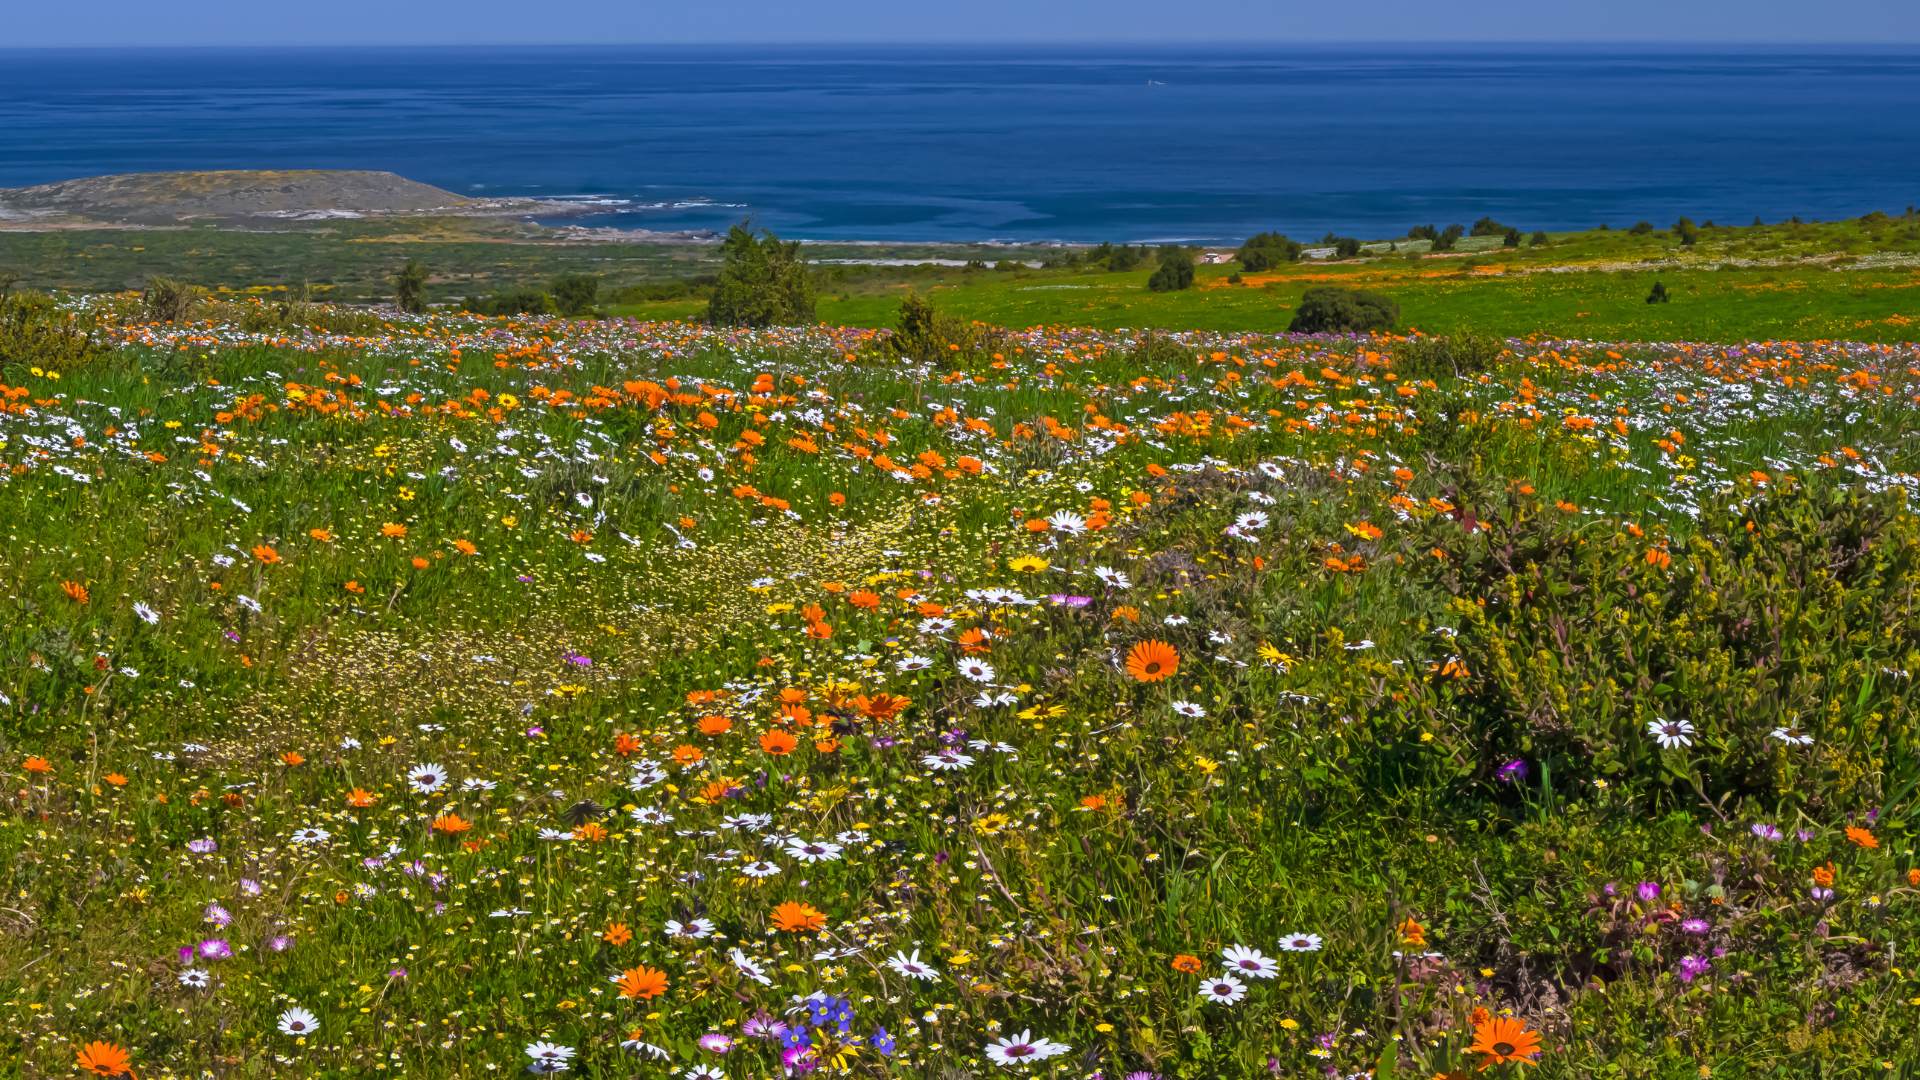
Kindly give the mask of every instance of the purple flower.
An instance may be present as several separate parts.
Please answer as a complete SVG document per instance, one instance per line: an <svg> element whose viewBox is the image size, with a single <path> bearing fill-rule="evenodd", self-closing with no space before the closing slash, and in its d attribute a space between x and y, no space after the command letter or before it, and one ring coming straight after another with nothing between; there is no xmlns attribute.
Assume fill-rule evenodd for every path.
<svg viewBox="0 0 1920 1080"><path fill-rule="evenodd" d="M386 974L386 977L391 980L405 980L408 976L408 971L403 967L397 967L389 970Z"/></svg>
<svg viewBox="0 0 1920 1080"><path fill-rule="evenodd" d="M292 937L285 935L274 935L267 940L267 947L274 952L284 952L291 948L293 941Z"/></svg>
<svg viewBox="0 0 1920 1080"><path fill-rule="evenodd" d="M225 939L208 939L198 943L197 950L200 957L208 959L224 959L231 956L231 947Z"/></svg>
<svg viewBox="0 0 1920 1080"><path fill-rule="evenodd" d="M209 903L204 910L204 919L207 923L220 927L224 927L232 923L232 917L229 911L217 903Z"/></svg>
<svg viewBox="0 0 1920 1080"><path fill-rule="evenodd" d="M1712 925L1705 919L1694 917L1683 921L1680 926L1683 931L1690 934L1701 935L1709 933Z"/></svg>
<svg viewBox="0 0 1920 1080"><path fill-rule="evenodd" d="M189 841L187 847L189 851L198 854L215 853L218 849L218 843L210 838L202 838Z"/></svg>
<svg viewBox="0 0 1920 1080"><path fill-rule="evenodd" d="M1776 842L1783 839L1784 833L1774 825L1766 823L1756 823L1750 827L1751 833L1758 838L1772 842Z"/></svg>
<svg viewBox="0 0 1920 1080"><path fill-rule="evenodd" d="M1684 982L1692 982L1695 978L1708 972L1712 964L1705 956L1686 956L1680 960L1677 973L1679 978Z"/></svg>
<svg viewBox="0 0 1920 1080"><path fill-rule="evenodd" d="M1503 782L1523 782L1527 780L1529 773L1529 767L1523 759L1514 759L1499 767L1496 774L1499 780Z"/></svg>
<svg viewBox="0 0 1920 1080"><path fill-rule="evenodd" d="M1639 883L1636 889L1636 895L1641 902L1651 902L1657 900L1661 894L1661 887L1657 882L1644 881Z"/></svg>
<svg viewBox="0 0 1920 1080"><path fill-rule="evenodd" d="M715 1032L710 1032L699 1037L698 1044L701 1049L717 1054L725 1054L733 1047L731 1038L723 1034Z"/></svg>

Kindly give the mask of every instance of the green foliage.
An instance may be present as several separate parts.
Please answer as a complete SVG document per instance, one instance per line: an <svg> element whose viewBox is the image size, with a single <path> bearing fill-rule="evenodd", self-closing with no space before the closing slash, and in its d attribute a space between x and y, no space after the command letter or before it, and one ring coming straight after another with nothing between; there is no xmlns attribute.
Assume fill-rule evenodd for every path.
<svg viewBox="0 0 1920 1080"><path fill-rule="evenodd" d="M1155 292L1172 292L1192 288L1195 275L1195 264L1193 254L1185 248L1171 246L1162 249L1159 256L1159 263L1147 283L1149 290Z"/></svg>
<svg viewBox="0 0 1920 1080"><path fill-rule="evenodd" d="M1693 246L1699 240L1699 228L1690 218L1682 216L1676 223L1673 230L1682 246Z"/></svg>
<svg viewBox="0 0 1920 1080"><path fill-rule="evenodd" d="M1245 272L1263 272L1300 259L1304 246L1277 232L1262 232L1247 239L1236 252L1235 257Z"/></svg>
<svg viewBox="0 0 1920 1080"><path fill-rule="evenodd" d="M1437 252L1444 252L1453 250L1464 233L1464 228L1457 224L1452 224L1439 232L1431 241L1431 250Z"/></svg>
<svg viewBox="0 0 1920 1080"><path fill-rule="evenodd" d="M592 311L600 293L601 281L597 275L582 273L570 273L558 276L550 282L547 290L552 299L554 308L559 314L570 317L580 316Z"/></svg>
<svg viewBox="0 0 1920 1080"><path fill-rule="evenodd" d="M887 348L898 355L922 362L948 362L955 354L969 351L975 346L975 335L968 325L935 309L930 300L911 289L902 297L896 327L886 340Z"/></svg>
<svg viewBox="0 0 1920 1080"><path fill-rule="evenodd" d="M522 288L499 293L483 298L471 298L463 305L469 310L480 314L496 316L519 315L548 315L558 313L554 297L542 290L535 288Z"/></svg>
<svg viewBox="0 0 1920 1080"><path fill-rule="evenodd" d="M1288 332L1295 333L1353 333L1392 330L1399 318L1399 305L1387 296L1366 290L1352 290L1331 286L1316 286L1305 291L1296 309Z"/></svg>
<svg viewBox="0 0 1920 1080"><path fill-rule="evenodd" d="M173 278L157 277L150 280L142 296L142 304L145 317L151 321L172 323L188 321L205 295L205 291L197 286Z"/></svg>
<svg viewBox="0 0 1920 1080"><path fill-rule="evenodd" d="M1646 304L1664 304L1670 302L1670 294L1662 282L1656 281L1653 285L1646 299Z"/></svg>
<svg viewBox="0 0 1920 1080"><path fill-rule="evenodd" d="M1831 805L1872 805L1892 794L1887 766L1906 784L1920 773L1886 755L1887 739L1916 722L1913 697L1888 669L1920 654L1920 622L1909 613L1902 583L1920 580L1920 521L1892 498L1797 485L1709 502L1694 538L1674 550L1516 498L1477 507L1482 526L1470 541L1451 545L1442 572L1461 626L1454 644L1477 679L1447 700L1482 745L1547 763L1557 777L1599 776L1642 795L1656 810L1741 801L1818 814ZM1692 725L1685 753L1662 749L1648 727L1676 719ZM1781 733L1796 738L1813 726L1827 733L1818 754L1801 753ZM1775 717L1769 724L1725 724L1729 717Z"/></svg>
<svg viewBox="0 0 1920 1080"><path fill-rule="evenodd" d="M394 304L403 312L414 313L424 312L426 305L426 289L429 276L426 266L416 259L410 259L395 273L392 282Z"/></svg>
<svg viewBox="0 0 1920 1080"><path fill-rule="evenodd" d="M1352 237L1335 237L1333 243L1335 255L1340 258L1352 258L1361 254L1363 247L1362 243L1359 239Z"/></svg>
<svg viewBox="0 0 1920 1080"><path fill-rule="evenodd" d="M742 224L731 228L721 246L723 263L708 305L707 321L714 325L762 327L780 325L798 325L813 322L815 313L812 279L798 242L783 242L769 230L756 237Z"/></svg>
<svg viewBox="0 0 1920 1080"><path fill-rule="evenodd" d="M1477 237L1498 236L1518 231L1497 221L1489 216L1483 216L1474 222L1469 231L1469 235Z"/></svg>
<svg viewBox="0 0 1920 1080"><path fill-rule="evenodd" d="M1476 375L1491 370L1508 350L1506 341L1496 336L1466 332L1443 336L1415 335L1396 345L1392 352L1394 369L1404 378L1431 379L1454 378Z"/></svg>
<svg viewBox="0 0 1920 1080"><path fill-rule="evenodd" d="M0 281L0 372L17 381L34 368L67 371L85 364L100 351L91 332L75 313L64 310L50 297L36 292L13 290L10 283Z"/></svg>

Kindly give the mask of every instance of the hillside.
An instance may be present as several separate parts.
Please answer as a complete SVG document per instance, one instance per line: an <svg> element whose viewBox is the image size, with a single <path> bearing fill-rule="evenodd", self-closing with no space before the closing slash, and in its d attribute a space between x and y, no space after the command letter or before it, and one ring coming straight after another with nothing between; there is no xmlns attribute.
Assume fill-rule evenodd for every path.
<svg viewBox="0 0 1920 1080"><path fill-rule="evenodd" d="M83 178L29 187L0 190L0 219L150 225L195 221L216 222L264 218L304 220L429 213L526 213L540 205L531 199L471 199L387 172L347 170L229 170L213 171L134 173Z"/></svg>

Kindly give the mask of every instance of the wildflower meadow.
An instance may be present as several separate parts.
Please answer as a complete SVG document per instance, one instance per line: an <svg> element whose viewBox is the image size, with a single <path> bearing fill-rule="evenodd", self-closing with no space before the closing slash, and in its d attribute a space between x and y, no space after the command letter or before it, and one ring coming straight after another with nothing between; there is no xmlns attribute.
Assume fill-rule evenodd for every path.
<svg viewBox="0 0 1920 1080"><path fill-rule="evenodd" d="M197 323L144 323L128 300L60 300L74 345L0 367L0 1076L421 1076L1077 1078L1894 1076L1920 1061L1920 858L1915 855L1920 648L1920 346L1829 341L1698 344L1511 338L1474 351L1432 338L980 328L945 349L906 355L881 330L471 316L220 301Z"/></svg>

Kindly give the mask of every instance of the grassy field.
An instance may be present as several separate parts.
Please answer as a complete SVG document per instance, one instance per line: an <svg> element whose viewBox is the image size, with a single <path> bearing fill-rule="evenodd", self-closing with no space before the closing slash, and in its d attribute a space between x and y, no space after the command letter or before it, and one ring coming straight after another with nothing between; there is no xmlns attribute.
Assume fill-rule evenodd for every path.
<svg viewBox="0 0 1920 1080"><path fill-rule="evenodd" d="M191 326L133 322L126 304L89 299L58 312L108 347L31 337L0 363L0 760L0 1075L363 1076L986 1077L1892 1077L1920 1058L1910 946L1920 925L1914 672L1920 665L1920 351L1900 345L1520 341L1482 358L1403 340L1016 328L934 362L896 355L864 328L721 330L674 322L498 320L309 308L288 325L230 306ZM1627 321L1639 300L1549 299L1557 276L1472 283ZM1015 272L939 292L952 311L985 314L1020 293ZM1152 299L1272 303L1293 285ZM1738 309L1788 330L1787 288ZM1123 321L1039 299L1046 323ZM1459 300L1492 318L1520 300L1479 291Z"/></svg>
<svg viewBox="0 0 1920 1080"><path fill-rule="evenodd" d="M1196 289L1155 294L1145 288L1151 265L1120 273L1070 266L1032 267L1084 248L809 244L821 280L818 316L829 325L889 327L905 290L919 289L954 314L996 325L1284 332L1301 293L1315 284L1334 284L1382 291L1401 305L1404 325L1440 334L1468 330L1523 336L1651 341L1850 340L1889 342L1915 340L1920 297L1920 218L1901 216L1834 222L1705 228L1689 246L1670 230L1552 233L1544 245L1504 249L1498 236L1465 237L1456 252L1434 254L1426 241L1370 242L1356 260L1310 259L1232 284L1235 265L1201 266ZM88 230L36 233L0 231L0 273L12 273L27 287L100 291L140 288L154 276L175 276L218 290L363 302L388 298L390 274L405 260L418 257L433 273L428 297L439 304L543 283L564 272L599 274L610 313L653 320L698 318L705 309L703 284L717 268L713 244L561 241L551 232L512 222L455 219L409 223L348 222L265 233L203 228L167 231ZM978 267L862 265L845 260L978 259ZM1670 304L1645 303L1655 281L1670 290ZM622 292L641 286L667 298L641 302Z"/></svg>

